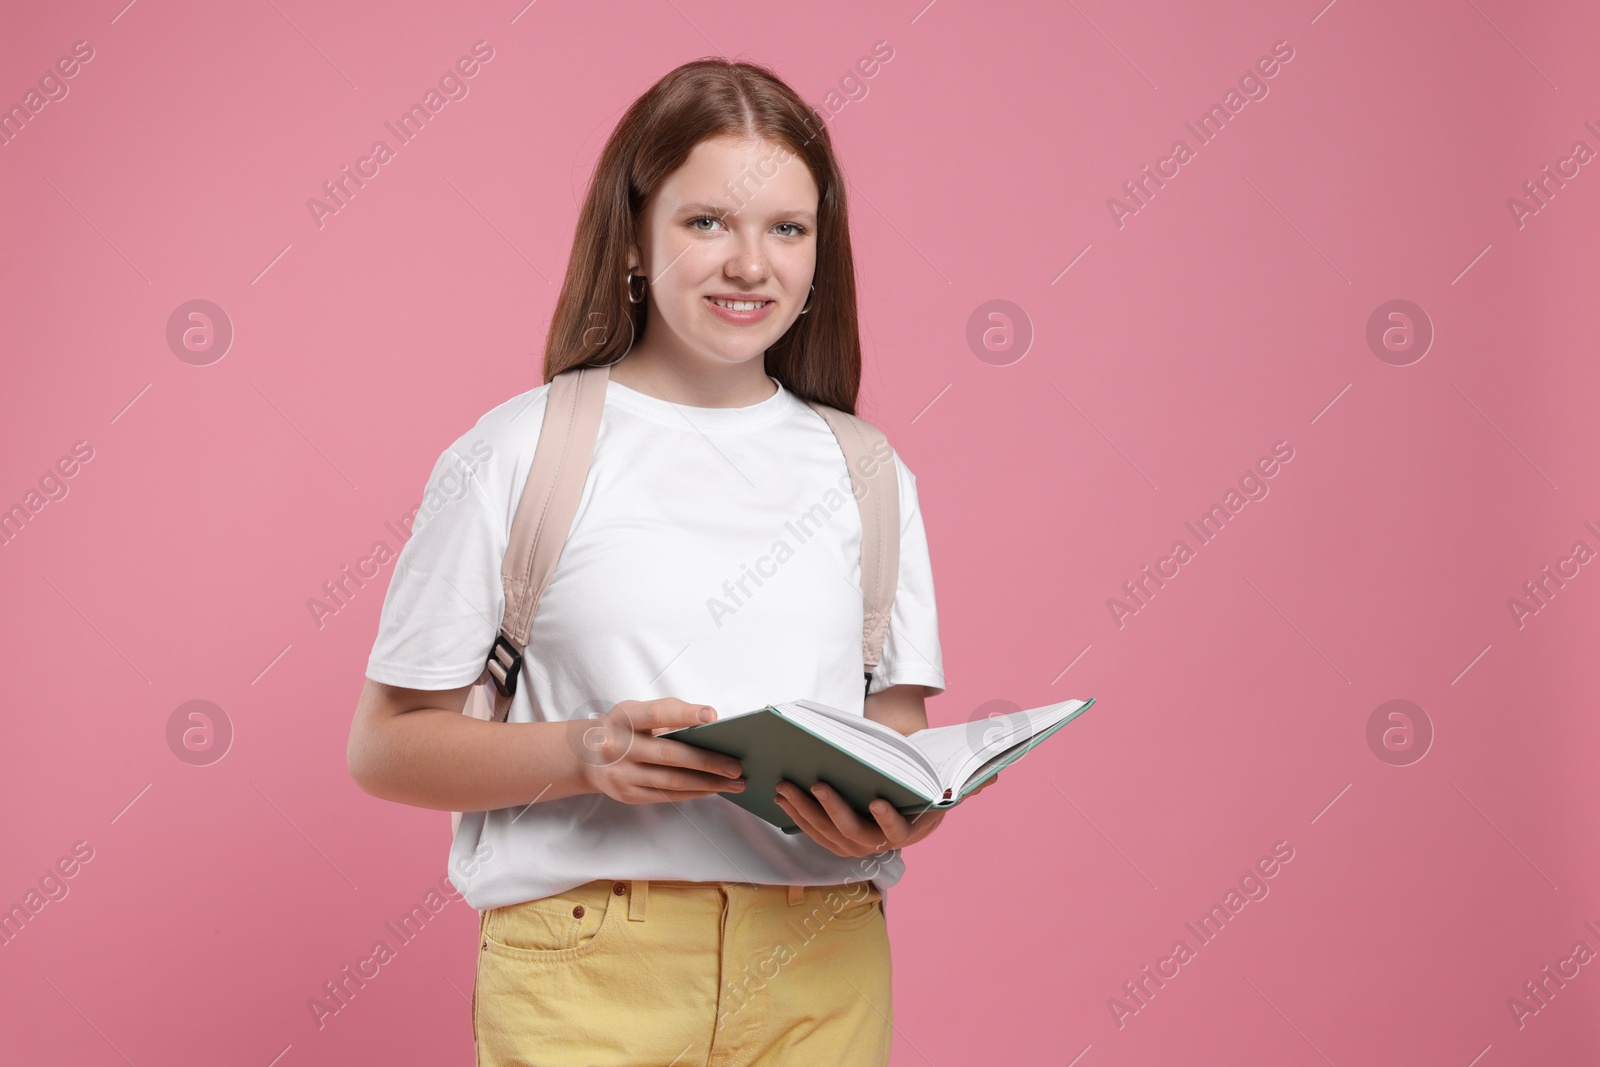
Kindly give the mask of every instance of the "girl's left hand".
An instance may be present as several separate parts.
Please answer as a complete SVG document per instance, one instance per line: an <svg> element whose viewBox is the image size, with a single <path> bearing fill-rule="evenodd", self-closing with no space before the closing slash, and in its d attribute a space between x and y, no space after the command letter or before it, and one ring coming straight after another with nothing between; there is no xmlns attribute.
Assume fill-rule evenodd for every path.
<svg viewBox="0 0 1600 1067"><path fill-rule="evenodd" d="M923 811L909 821L884 799L874 800L870 806L874 822L861 818L836 791L824 783L818 782L809 793L787 779L778 781L776 803L810 837L837 855L845 857L861 857L910 845L926 837L940 824L948 809ZM991 779L972 794L980 792L996 779Z"/></svg>

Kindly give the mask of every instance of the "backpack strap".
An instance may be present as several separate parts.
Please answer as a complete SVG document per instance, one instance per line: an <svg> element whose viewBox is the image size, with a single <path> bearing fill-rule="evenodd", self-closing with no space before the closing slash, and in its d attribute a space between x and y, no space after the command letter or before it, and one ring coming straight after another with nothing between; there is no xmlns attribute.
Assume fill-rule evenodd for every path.
<svg viewBox="0 0 1600 1067"><path fill-rule="evenodd" d="M605 367L578 367L559 373L552 379L536 450L514 518L501 570L505 605L502 623L478 681L489 685L484 698L492 697L489 720L505 722L515 693L537 605L552 576L578 508L599 429L609 374ZM483 718L484 702L480 702L467 712Z"/></svg>
<svg viewBox="0 0 1600 1067"><path fill-rule="evenodd" d="M861 590L865 601L862 648L866 690L871 688L872 671L880 662L898 580L900 535L898 479L894 460L879 458L892 455L885 433L867 420L813 400L808 403L827 421L844 453L854 494L860 510L862 531L860 560Z"/></svg>

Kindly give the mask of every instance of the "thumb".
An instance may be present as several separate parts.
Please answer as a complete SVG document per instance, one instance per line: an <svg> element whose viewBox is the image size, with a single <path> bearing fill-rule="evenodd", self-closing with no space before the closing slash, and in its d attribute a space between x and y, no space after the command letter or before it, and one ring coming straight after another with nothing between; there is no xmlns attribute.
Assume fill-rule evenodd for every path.
<svg viewBox="0 0 1600 1067"><path fill-rule="evenodd" d="M639 716L639 727L647 723L652 736L668 731L700 724L718 717L715 709L707 705L696 704L673 698L667 698L649 703L643 716Z"/></svg>

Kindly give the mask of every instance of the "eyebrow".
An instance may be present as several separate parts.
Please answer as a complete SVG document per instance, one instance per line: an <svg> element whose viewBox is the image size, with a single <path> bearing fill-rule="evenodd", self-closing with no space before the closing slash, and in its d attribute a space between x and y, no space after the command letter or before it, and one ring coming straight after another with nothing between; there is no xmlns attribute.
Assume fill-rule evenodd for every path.
<svg viewBox="0 0 1600 1067"><path fill-rule="evenodd" d="M679 210L679 214L706 214L721 218L728 216L731 212L725 205L708 202L695 202L682 205ZM817 223L816 215L812 212L805 210L795 209L777 212L774 215L804 220L815 227Z"/></svg>

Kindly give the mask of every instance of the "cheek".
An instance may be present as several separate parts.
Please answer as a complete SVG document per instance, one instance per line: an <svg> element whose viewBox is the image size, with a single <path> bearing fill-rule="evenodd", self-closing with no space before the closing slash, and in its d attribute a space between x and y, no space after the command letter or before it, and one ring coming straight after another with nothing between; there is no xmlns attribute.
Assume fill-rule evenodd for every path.
<svg viewBox="0 0 1600 1067"><path fill-rule="evenodd" d="M774 256L772 267L779 288L802 305L810 293L815 277L815 249L801 253L797 252L787 256Z"/></svg>
<svg viewBox="0 0 1600 1067"><path fill-rule="evenodd" d="M773 256L774 268L785 274L809 284L816 268L816 244L814 239L803 245L792 246L776 251Z"/></svg>
<svg viewBox="0 0 1600 1067"><path fill-rule="evenodd" d="M657 276L652 276L651 289L652 300L663 313L670 317L679 318L695 309L695 305L700 299L699 293L707 289L707 276L695 269L698 265L691 262L693 255L691 251L673 263L670 256L666 262L673 265L658 267Z"/></svg>
<svg viewBox="0 0 1600 1067"><path fill-rule="evenodd" d="M652 277L655 290L663 299L679 303L691 303L700 299L700 293L718 288L716 283L721 274L722 261L711 248L700 242L685 241L676 243L668 242L657 255Z"/></svg>

